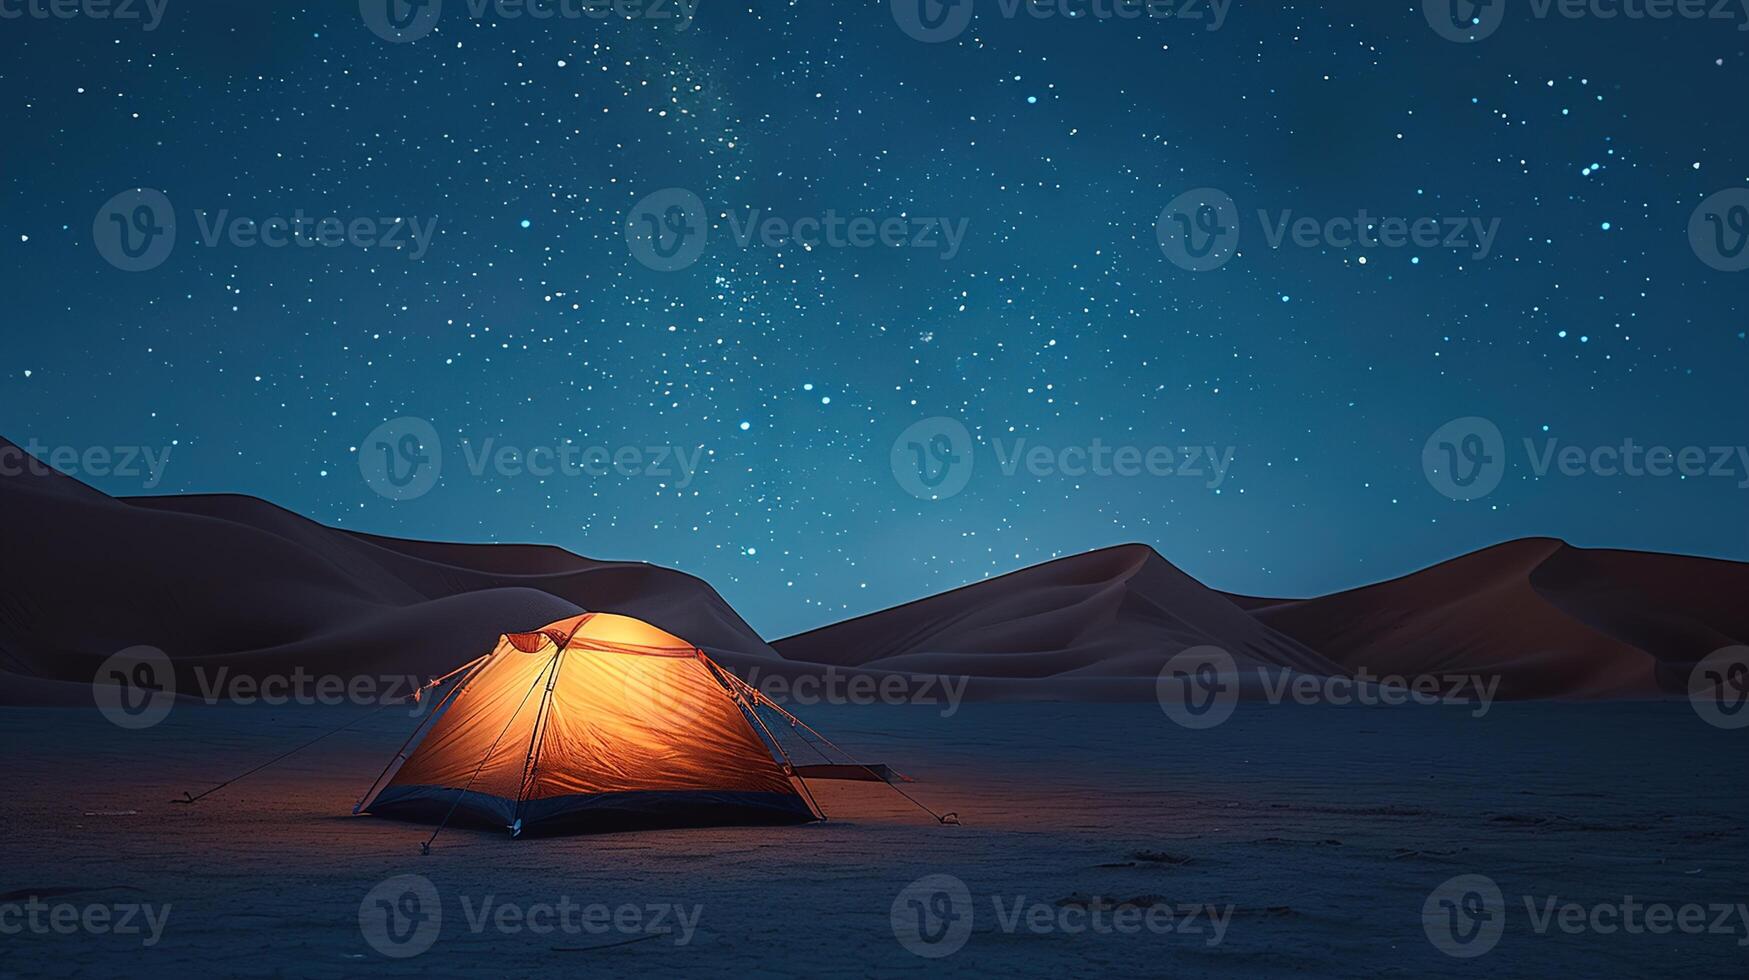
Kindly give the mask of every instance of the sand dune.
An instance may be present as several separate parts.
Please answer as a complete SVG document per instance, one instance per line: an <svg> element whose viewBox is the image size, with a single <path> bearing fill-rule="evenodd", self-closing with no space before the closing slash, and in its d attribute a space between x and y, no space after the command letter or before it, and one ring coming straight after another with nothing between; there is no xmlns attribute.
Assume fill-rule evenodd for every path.
<svg viewBox="0 0 1749 980"><path fill-rule="evenodd" d="M1524 539L1484 549L1397 579L1319 598L1291 600L1220 594L1200 585L1145 546L1127 545L1062 559L773 643L785 658L849 666L1036 679L1039 688L1068 695L1121 696L1139 689L1115 681L1135 674L1151 680L1170 656L1191 645L1210 644L1230 652L1243 674L1258 666L1327 676L1478 677L1498 680L1498 698L1653 698L1683 694L1693 664L1719 648L1749 642L1749 565L1692 557L1576 548L1554 539ZM1093 676L1112 682L1088 686Z"/></svg>
<svg viewBox="0 0 1749 980"><path fill-rule="evenodd" d="M1609 550L1580 549L1550 538L1512 541L1457 558L1401 578L1307 601L1234 597L1265 624L1331 656L1346 668L1405 674L1467 672L1500 676L1502 697L1639 697L1682 692L1694 663L1718 649L1749 641L1749 565L1701 558Z"/></svg>
<svg viewBox="0 0 1749 980"><path fill-rule="evenodd" d="M1157 674L1172 656L1192 646L1215 645L1228 652L1243 672L1259 666L1321 675L1342 674L1341 666L1256 619L1227 597L1199 583L1144 545L1127 545L1064 558L776 642L775 647L786 659L867 669L969 676L981 680L973 688L986 693L1021 694L1027 681L1040 692L1152 698Z"/></svg>
<svg viewBox="0 0 1749 980"><path fill-rule="evenodd" d="M1500 697L1650 697L1679 693L1695 660L1749 638L1749 565L1678 556L1578 549L1552 539L1514 540L1404 577L1320 598L1288 600L1229 595L1207 588L1145 545L1129 545L1068 557L767 644L705 581L646 563L596 561L546 546L449 544L392 539L325 527L256 498L206 495L113 499L66 476L45 470L0 476L8 559L0 569L0 704L89 703L88 681L104 657L143 644L163 649L184 672L200 667L252 675L293 671L346 676L443 673L489 649L501 631L533 629L585 609L635 615L698 644L733 670L790 678L833 672L874 677L936 675L965 679L970 698L1025 700L1149 700L1162 665L1183 649L1211 644L1230 653L1243 675L1284 671L1322 676L1476 674L1500 678Z"/></svg>
<svg viewBox="0 0 1749 980"><path fill-rule="evenodd" d="M316 674L442 673L490 649L501 631L536 628L584 609L624 613L651 621L734 663L775 658L770 649L706 582L649 564L591 561L551 547L443 544L403 541L330 529L257 499L238 496L196 496L114 499L56 472L0 476L0 518L6 525L7 560L0 568L0 672L0 702L55 703L55 680L82 686L68 698L90 700L86 686L99 663L118 650L146 644L164 650L181 670L197 664L254 674L302 669Z"/></svg>

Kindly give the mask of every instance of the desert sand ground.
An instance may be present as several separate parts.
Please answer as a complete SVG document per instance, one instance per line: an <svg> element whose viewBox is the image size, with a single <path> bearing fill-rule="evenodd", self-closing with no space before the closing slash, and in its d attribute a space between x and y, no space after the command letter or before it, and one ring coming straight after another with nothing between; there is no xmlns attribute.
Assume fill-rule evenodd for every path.
<svg viewBox="0 0 1749 980"><path fill-rule="evenodd" d="M347 719L358 708L181 707L146 732L121 731L90 710L0 710L7 765L0 906L37 893L47 904L169 904L160 938L22 931L0 936L0 976L528 975L555 970L611 976L835 976L967 974L1209 976L1744 976L1749 925L1733 914L1726 934L1539 933L1525 902L1728 904L1749 901L1741 738L1703 725L1686 704L1500 704L1479 720L1466 708L1290 708L1246 704L1221 728L1188 732L1148 705L967 705L948 718L938 708L818 706L797 711L860 755L912 772L920 799L961 815L963 826L939 826L879 785L816 784L831 821L802 827L713 829L532 840L452 828L422 857L426 828L348 814L410 724L393 709L189 808L167 801L247 768ZM1461 873L1490 876L1504 894L1503 934L1490 953L1466 960L1440 953L1423 930L1422 907L1435 887ZM577 905L677 905L698 917L692 931L537 932L469 921L485 901L524 910L566 898ZM425 875L437 890L443 919L427 952L395 960L366 943L359 908L377 884L400 874ZM908 884L931 874L960 878L972 899L971 931L960 950L938 959L915 955L896 938L891 911ZM1177 927L1191 904L1233 909L1217 943L1207 913L1191 917L1198 931L1062 932L1059 910L1095 896L1167 902ZM1002 921L1017 901L1044 904L1047 930Z"/></svg>

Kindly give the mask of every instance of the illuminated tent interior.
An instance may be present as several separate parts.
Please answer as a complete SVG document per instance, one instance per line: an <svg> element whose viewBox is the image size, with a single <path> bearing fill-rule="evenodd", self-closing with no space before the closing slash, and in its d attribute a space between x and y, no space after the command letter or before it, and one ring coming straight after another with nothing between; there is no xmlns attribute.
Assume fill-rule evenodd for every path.
<svg viewBox="0 0 1749 980"><path fill-rule="evenodd" d="M385 817L508 829L513 836L712 825L789 824L824 819L801 777L893 781L887 767L847 764L795 767L765 718L775 712L774 722L831 744L689 643L645 622L624 616L592 612L532 632L504 635L492 653L454 672L455 682L354 809Z"/></svg>

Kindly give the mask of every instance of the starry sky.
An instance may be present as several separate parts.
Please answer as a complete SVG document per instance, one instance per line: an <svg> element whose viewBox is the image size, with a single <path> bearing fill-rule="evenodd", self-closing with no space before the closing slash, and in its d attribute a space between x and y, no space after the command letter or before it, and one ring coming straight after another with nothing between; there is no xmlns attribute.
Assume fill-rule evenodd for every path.
<svg viewBox="0 0 1749 980"><path fill-rule="evenodd" d="M366 29L357 4L170 0L157 27L94 19L0 19L0 243L7 293L0 342L0 435L47 446L174 447L160 485L117 474L83 476L110 493L242 492L342 528L426 539L552 543L595 558L653 561L703 576L772 638L1081 550L1140 540L1215 588L1268 595L1314 594L1374 581L1515 536L1749 559L1746 473L1704 479L1536 476L1519 444L1735 446L1749 442L1744 379L1749 273L1718 272L1698 259L1687 229L1703 199L1749 182L1748 35L1731 22L1536 19L1519 9L1487 40L1457 44L1434 33L1418 2L1233 4L1224 21L1004 18L999 0L977 0L969 29L942 44L907 37L885 0L701 1L694 23L474 17L455 0L421 40L392 44ZM196 214L436 219L429 250L206 246ZM1372 215L1500 220L1491 255L1449 248L1270 245L1255 212L1330 218ZM959 252L736 243L730 224L755 210L777 216L937 217L966 223ZM1035 446L1231 447L1226 479L1002 473L995 452L1020 438ZM676 447L703 454L696 477L474 475L462 447ZM1498 489L1478 501L1449 500L1423 470L1422 447L1436 428L1465 415L1492 420L1513 456ZM1163 255L1155 224L1169 200L1201 186L1229 193L1243 223L1237 255L1213 272L1181 270ZM659 272L634 260L624 230L629 208L665 187L692 190L713 216L708 247L689 268ZM162 266L130 273L104 262L93 223L112 196L135 187L160 190L177 210L178 241ZM394 501L367 484L357 457L373 428L398 417L425 418L441 436L446 469L428 494ZM930 416L960 419L974 438L976 469L956 496L919 500L897 480L889 454L901 431Z"/></svg>

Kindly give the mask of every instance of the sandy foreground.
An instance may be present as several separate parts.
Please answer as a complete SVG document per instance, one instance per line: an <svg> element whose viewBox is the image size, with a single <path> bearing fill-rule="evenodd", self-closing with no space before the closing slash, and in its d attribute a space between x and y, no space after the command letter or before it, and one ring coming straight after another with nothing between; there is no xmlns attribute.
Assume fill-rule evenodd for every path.
<svg viewBox="0 0 1749 980"><path fill-rule="evenodd" d="M967 704L950 718L940 708L827 706L796 709L845 747L915 775L914 794L965 823L943 828L879 785L814 784L831 821L804 827L695 830L515 841L493 833L451 828L421 857L427 828L348 814L410 726L395 708L190 808L167 801L240 772L360 713L358 708L180 706L157 728L124 732L90 710L0 710L7 768L0 894L0 976L211 975L340 977L361 974L514 976L555 969L612 976L845 976L963 974L1213 976L1744 976L1749 956L1749 850L1742 733L1708 728L1686 704L1496 704L1483 719L1462 707L1344 708L1243 705L1228 723L1205 732L1180 729L1152 705ZM1429 937L1422 911L1458 875L1485 875L1502 893L1497 944L1473 959L1446 955ZM400 909L410 873L430 880L442 918L423 933L406 917L390 936L385 901ZM138 933L56 932L51 919L57 906L132 918ZM1653 934L1647 906L1671 908L1666 934ZM44 907L31 927L31 895Z"/></svg>

